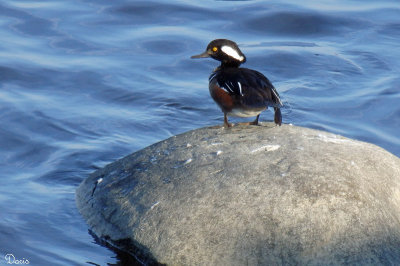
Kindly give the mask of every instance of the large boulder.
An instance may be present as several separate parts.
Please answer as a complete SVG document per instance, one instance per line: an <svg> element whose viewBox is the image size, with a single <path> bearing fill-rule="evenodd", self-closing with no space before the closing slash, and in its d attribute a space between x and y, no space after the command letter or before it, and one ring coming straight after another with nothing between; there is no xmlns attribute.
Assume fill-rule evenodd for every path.
<svg viewBox="0 0 400 266"><path fill-rule="evenodd" d="M171 265L312 265L347 264L400 265L400 159L380 147L329 133L290 125L276 127L269 123L259 126L237 126L227 129L218 127L197 129L165 140L134 153L99 170L82 182L76 194L78 208L95 234L120 248L133 253L150 263L155 262Z"/></svg>

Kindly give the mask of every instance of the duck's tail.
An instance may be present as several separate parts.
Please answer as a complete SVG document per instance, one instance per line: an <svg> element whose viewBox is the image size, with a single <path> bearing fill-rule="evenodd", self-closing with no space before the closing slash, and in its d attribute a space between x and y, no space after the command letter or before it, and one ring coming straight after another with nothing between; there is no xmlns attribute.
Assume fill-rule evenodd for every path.
<svg viewBox="0 0 400 266"><path fill-rule="evenodd" d="M280 126L281 126L282 122L282 115L280 109L281 108L275 107L274 108L275 113L274 116L274 120L275 124L276 124Z"/></svg>

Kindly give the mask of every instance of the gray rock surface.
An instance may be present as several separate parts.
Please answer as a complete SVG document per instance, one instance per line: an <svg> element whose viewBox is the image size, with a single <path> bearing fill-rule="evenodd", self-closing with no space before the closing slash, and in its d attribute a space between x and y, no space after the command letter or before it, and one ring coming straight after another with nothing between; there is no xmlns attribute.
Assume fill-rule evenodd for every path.
<svg viewBox="0 0 400 266"><path fill-rule="evenodd" d="M76 196L78 208L94 233L120 248L133 252L142 258L170 265L331 265L343 264L400 265L400 159L381 148L374 145L315 130L288 125L277 127L264 122L261 126L237 126L227 129L218 127L199 129L175 136L134 153L99 170L83 181L77 190Z"/></svg>

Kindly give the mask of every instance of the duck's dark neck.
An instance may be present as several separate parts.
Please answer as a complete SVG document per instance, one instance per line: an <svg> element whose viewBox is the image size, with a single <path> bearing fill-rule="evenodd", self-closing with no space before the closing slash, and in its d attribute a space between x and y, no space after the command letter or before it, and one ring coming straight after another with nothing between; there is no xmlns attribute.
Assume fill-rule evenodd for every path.
<svg viewBox="0 0 400 266"><path fill-rule="evenodd" d="M221 61L220 69L221 67L221 69L224 68L238 68L240 66L241 62L233 61Z"/></svg>

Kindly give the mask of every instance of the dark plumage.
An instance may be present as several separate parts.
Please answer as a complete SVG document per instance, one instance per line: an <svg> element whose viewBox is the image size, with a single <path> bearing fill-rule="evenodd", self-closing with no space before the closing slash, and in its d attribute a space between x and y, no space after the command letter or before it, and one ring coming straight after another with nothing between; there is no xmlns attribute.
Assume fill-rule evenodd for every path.
<svg viewBox="0 0 400 266"><path fill-rule="evenodd" d="M221 109L224 114L224 126L228 127L232 126L228 122L227 116L248 117L256 116L255 120L249 124L257 125L260 113L269 107L273 107L275 112L274 120L277 125L281 125L282 121L281 110L282 104L278 93L272 84L264 75L257 71L246 68L240 68L239 66L246 61L246 58L237 45L232 41L224 39L218 39L211 42L204 53L191 57L198 58L211 57L221 62L221 65L213 71L209 78L209 88L211 96Z"/></svg>

